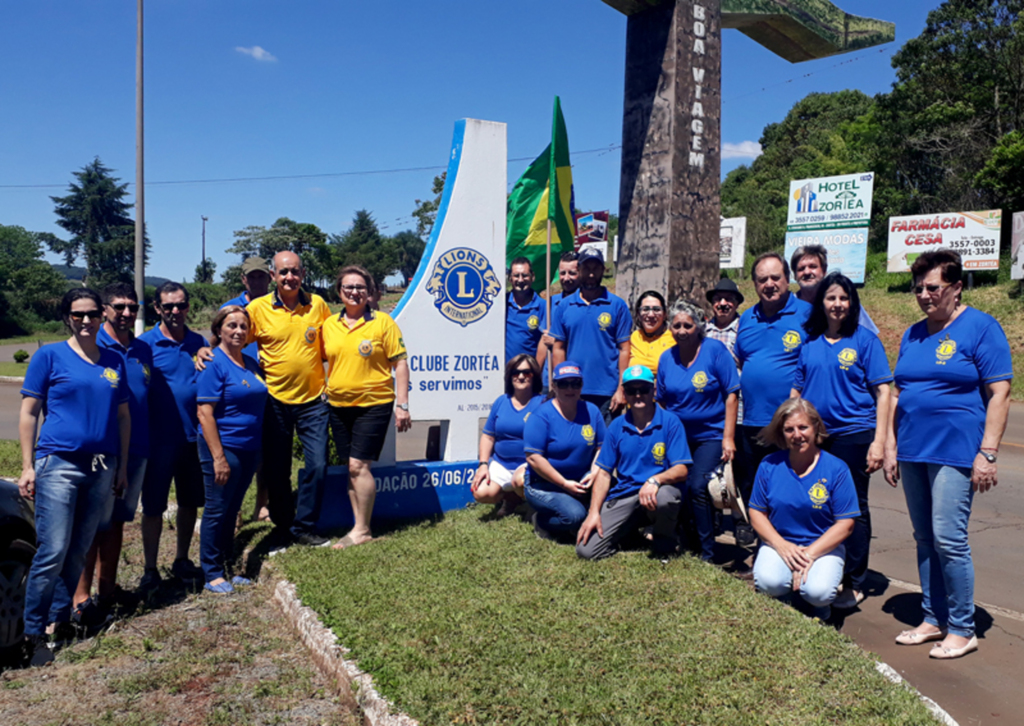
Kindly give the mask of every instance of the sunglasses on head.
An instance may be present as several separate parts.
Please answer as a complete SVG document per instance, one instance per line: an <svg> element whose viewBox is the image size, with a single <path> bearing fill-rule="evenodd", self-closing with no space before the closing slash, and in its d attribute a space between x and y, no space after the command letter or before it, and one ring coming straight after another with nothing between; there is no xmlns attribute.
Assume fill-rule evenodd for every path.
<svg viewBox="0 0 1024 726"><path fill-rule="evenodd" d="M629 396L646 395L650 394L654 388L650 385L640 385L636 386L626 386L623 388L625 395Z"/></svg>
<svg viewBox="0 0 1024 726"><path fill-rule="evenodd" d="M582 379L574 378L576 379L568 379L555 382L555 386L560 389L581 389L583 384Z"/></svg>
<svg viewBox="0 0 1024 726"><path fill-rule="evenodd" d="M132 314L137 314L140 307L139 303L108 303L108 306L118 313L122 313L127 309Z"/></svg>
<svg viewBox="0 0 1024 726"><path fill-rule="evenodd" d="M180 303L164 303L160 305L161 310L165 313L171 314L176 309L180 311L187 311L189 307L189 303L185 302Z"/></svg>
<svg viewBox="0 0 1024 726"><path fill-rule="evenodd" d="M69 316L75 320L81 322L88 318L91 320L97 320L101 319L102 315L100 311L96 309L91 310L81 311L70 311Z"/></svg>

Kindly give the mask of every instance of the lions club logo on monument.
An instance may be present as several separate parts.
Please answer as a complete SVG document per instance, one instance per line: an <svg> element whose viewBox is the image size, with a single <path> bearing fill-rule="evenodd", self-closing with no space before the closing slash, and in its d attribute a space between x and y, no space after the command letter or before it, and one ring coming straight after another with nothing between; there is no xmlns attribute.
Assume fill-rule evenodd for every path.
<svg viewBox="0 0 1024 726"><path fill-rule="evenodd" d="M502 287L488 259L478 252L469 248L455 248L442 255L435 264L425 289L435 297L434 304L444 317L464 327L483 318L488 312Z"/></svg>

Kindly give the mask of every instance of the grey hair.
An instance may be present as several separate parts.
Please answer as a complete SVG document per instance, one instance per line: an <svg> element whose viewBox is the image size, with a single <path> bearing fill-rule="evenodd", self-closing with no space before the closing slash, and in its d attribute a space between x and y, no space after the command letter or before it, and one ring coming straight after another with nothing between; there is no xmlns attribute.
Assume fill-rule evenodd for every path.
<svg viewBox="0 0 1024 726"><path fill-rule="evenodd" d="M695 324L700 338L703 338L705 333L704 322L704 309L699 305L689 300L681 298L675 301L669 310L669 314L667 320L670 326L675 317L680 314L684 314L690 316L693 320Z"/></svg>

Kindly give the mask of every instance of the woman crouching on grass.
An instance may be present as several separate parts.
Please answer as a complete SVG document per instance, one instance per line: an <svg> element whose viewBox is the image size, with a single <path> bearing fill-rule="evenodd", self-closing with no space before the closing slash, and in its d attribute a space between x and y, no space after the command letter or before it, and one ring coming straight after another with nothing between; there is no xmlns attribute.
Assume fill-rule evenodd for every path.
<svg viewBox="0 0 1024 726"><path fill-rule="evenodd" d="M856 490L848 467L844 462L819 447L827 435L819 413L811 403L801 398L790 398L778 407L771 422L760 434L763 443L783 449L766 457L758 468L749 505L751 523L761 539L753 570L755 588L777 599L796 592L822 620L828 618L844 572L845 547L843 543L852 533L859 510Z"/></svg>
<svg viewBox="0 0 1024 726"><path fill-rule="evenodd" d="M479 465L471 487L474 498L478 503L501 504L496 513L499 518L512 514L524 497L524 480L526 465L524 431L526 422L534 411L543 403L540 366L532 355L520 354L511 359L505 368L505 392L495 400L482 433L479 446Z"/></svg>
<svg viewBox="0 0 1024 726"><path fill-rule="evenodd" d="M258 464L261 452L263 419L267 393L258 365L252 358L242 354L250 326L249 318L244 308L230 304L218 311L211 325L213 356L199 376L197 396L199 428L198 448L206 495L200 535L200 554L206 590L220 594L232 593L235 587L252 584L247 578L236 576L228 582L225 564L233 555L235 521Z"/></svg>

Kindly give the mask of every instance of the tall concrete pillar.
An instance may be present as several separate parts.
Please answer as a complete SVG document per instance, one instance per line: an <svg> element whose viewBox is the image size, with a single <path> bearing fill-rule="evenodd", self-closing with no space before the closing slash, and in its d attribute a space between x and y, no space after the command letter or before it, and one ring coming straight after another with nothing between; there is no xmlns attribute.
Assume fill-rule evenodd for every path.
<svg viewBox="0 0 1024 726"><path fill-rule="evenodd" d="M670 302L681 296L703 302L705 291L714 285L719 276L721 130L721 0L675 0L629 15L627 30L618 267L615 292L632 304L640 293L648 289L664 292Z"/></svg>

